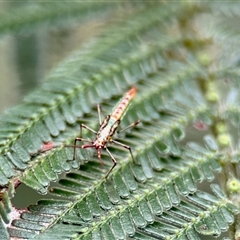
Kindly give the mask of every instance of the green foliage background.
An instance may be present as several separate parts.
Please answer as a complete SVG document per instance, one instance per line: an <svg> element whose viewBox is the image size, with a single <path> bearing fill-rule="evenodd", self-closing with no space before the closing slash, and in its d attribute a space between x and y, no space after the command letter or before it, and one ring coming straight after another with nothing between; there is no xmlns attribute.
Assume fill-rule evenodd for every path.
<svg viewBox="0 0 240 240"><path fill-rule="evenodd" d="M2 35L23 35L34 36L40 33L50 33L79 27L92 26L99 21L103 23L101 27L86 36L84 31L81 39L85 39L85 43L77 45L70 54L63 54L59 62L44 78L45 82L35 90L25 96L21 104L5 112L0 118L0 173L1 195L0 209L1 219L1 233L4 238L39 239L197 239L208 236L222 237L221 233L226 232L230 239L239 239L238 209L239 205L239 125L240 121L239 94L239 3L183 2L173 3L143 1L139 2L54 2L48 3L25 3L0 14L0 31ZM116 146L109 147L112 153L118 161L118 165L107 180L103 178L112 165L112 161L104 151L102 165L97 158L95 151L83 149L77 149L77 159L71 162L73 150L63 145L72 144L79 131L79 124L82 122L97 130L98 124L96 104L101 104L104 115L108 114L124 93L133 86L137 87L137 95L121 124L122 128L140 118L141 124L130 131L117 135L116 139L131 147L137 163L133 163L129 152ZM42 200L26 209L17 209L10 203L20 182L42 194L50 193ZM91 139L95 137L85 130L84 135Z"/></svg>

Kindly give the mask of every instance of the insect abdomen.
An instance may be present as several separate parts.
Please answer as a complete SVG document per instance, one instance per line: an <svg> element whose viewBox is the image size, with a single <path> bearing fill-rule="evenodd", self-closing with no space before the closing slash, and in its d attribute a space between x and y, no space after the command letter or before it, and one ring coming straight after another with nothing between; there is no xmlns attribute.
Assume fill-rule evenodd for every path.
<svg viewBox="0 0 240 240"><path fill-rule="evenodd" d="M116 120L120 120L128 107L132 99L135 97L136 93L136 89L134 86L133 88L129 90L119 102L115 108L114 109L111 115L111 118L114 118Z"/></svg>

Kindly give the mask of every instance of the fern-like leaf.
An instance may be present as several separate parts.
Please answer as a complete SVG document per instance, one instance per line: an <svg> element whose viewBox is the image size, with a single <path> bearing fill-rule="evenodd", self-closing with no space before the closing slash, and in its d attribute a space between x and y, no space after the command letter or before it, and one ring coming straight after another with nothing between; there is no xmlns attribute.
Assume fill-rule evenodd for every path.
<svg viewBox="0 0 240 240"><path fill-rule="evenodd" d="M239 74L236 61L227 61L209 56L208 51L216 46L216 40L225 30L214 21L218 35L209 40L209 32L205 31L206 21L201 18L202 14L207 15L209 11L215 12L214 4L191 3L162 3L156 4L146 3L113 3L101 3L97 4L59 3L55 2L46 5L34 4L14 9L12 13L0 15L0 31L17 33L24 31L31 33L37 32L35 28L48 24L45 30L62 29L72 23L76 24L79 19L87 22L90 15L95 20L101 19L104 13L109 18L119 11L123 16L119 22L107 24L101 35L89 39L88 43L78 48L52 70L46 78L46 82L36 90L25 97L23 103L9 110L0 117L0 179L1 191L0 214L2 219L0 229L4 238L42 239L200 239L200 235L217 237L229 229L230 238L239 231L234 215L238 214L239 173L238 168L239 157L238 142L238 134L233 134L239 127ZM142 122L131 131L114 135L114 138L131 147L135 162L127 151L119 146L108 145L118 164L106 181L105 175L113 165L108 153L102 152L103 165L98 159L94 150L76 148L76 159L73 160L73 148L64 147L73 143L74 138L78 136L80 121L85 123L97 131L98 125L96 105L100 103L104 113L109 114L120 97L132 86L137 86L137 94L121 123L121 127L127 126L138 119ZM10 205L17 186L23 183L42 194L50 193L51 197L41 200L25 209L17 209ZM84 138L94 139L91 132L84 131ZM211 191L203 190L201 183L211 186ZM207 183L214 180L216 175L221 180L215 184ZM202 21L202 27L194 25L194 20ZM225 81L228 76L228 89L223 92ZM130 12L122 11L122 7L131 8ZM203 34L195 34L201 30Z"/></svg>

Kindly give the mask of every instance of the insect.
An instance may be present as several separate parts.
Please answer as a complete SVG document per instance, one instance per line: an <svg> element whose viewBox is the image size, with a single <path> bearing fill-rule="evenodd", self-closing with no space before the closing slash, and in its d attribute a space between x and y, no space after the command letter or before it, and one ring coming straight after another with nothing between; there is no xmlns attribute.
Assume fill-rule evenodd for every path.
<svg viewBox="0 0 240 240"><path fill-rule="evenodd" d="M74 146L65 146L68 147L74 147L73 160L75 160L76 154L76 148L95 148L97 151L98 158L102 163L101 154L102 149L106 150L108 154L112 159L113 165L105 177L106 179L117 164L116 160L109 150L107 145L112 143L120 146L128 150L129 150L132 159L134 160L131 148L129 146L117 141L113 139L115 132L119 133L137 125L141 121L138 120L126 127L117 132L117 130L121 122L121 120L132 100L136 94L136 88L134 87L127 92L115 107L110 115L107 115L102 123L101 116L100 104L97 105L99 122L100 127L97 132L84 124L80 124L80 137L76 137L74 141ZM96 134L96 138L92 141L82 138L82 129L84 128ZM89 143L81 146L76 145L78 141L87 142Z"/></svg>

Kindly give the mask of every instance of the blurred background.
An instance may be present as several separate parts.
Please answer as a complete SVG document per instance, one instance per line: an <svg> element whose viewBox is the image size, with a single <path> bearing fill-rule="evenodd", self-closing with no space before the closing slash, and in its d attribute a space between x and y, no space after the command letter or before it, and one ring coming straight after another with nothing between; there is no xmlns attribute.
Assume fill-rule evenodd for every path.
<svg viewBox="0 0 240 240"><path fill-rule="evenodd" d="M66 28L58 28L50 30L47 28L41 27L34 33L30 33L27 31L22 31L17 34L11 32L4 34L0 37L0 70L1 74L0 83L0 115L8 108L20 103L26 94L31 91L43 82L44 78L53 67L56 66L59 61L70 54L74 50L86 42L90 37L95 36L100 32L105 20L102 17L102 21L87 21L82 24L75 21L70 25L68 24ZM0 1L0 14L13 11L17 8L22 7L26 4L30 6L35 4L23 1L19 2L14 2Z"/></svg>

